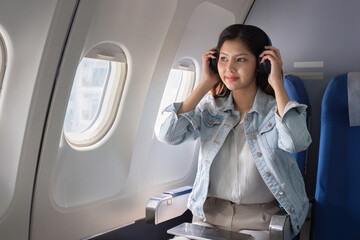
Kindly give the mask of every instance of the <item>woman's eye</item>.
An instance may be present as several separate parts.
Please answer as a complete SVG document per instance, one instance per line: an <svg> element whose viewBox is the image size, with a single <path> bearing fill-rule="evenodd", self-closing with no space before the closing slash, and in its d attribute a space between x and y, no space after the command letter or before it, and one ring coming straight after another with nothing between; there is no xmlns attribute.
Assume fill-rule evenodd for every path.
<svg viewBox="0 0 360 240"><path fill-rule="evenodd" d="M238 62L242 62L246 61L246 59L242 58L237 59Z"/></svg>
<svg viewBox="0 0 360 240"><path fill-rule="evenodd" d="M227 58L225 57L220 57L220 60L223 61L227 61Z"/></svg>

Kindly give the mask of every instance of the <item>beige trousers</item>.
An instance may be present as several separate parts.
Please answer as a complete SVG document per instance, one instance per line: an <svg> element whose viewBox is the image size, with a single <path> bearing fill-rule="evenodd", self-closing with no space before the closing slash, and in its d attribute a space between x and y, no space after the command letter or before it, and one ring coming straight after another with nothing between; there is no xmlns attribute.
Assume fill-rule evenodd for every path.
<svg viewBox="0 0 360 240"><path fill-rule="evenodd" d="M226 230L244 233L252 235L257 240L269 240L269 226L272 215L278 211L279 209L277 201L263 204L235 204L229 201L211 197L207 199L204 204L204 211L206 219L205 222L201 219L194 216L192 222L196 224L210 227L214 227ZM182 237L176 237L175 240L186 239Z"/></svg>

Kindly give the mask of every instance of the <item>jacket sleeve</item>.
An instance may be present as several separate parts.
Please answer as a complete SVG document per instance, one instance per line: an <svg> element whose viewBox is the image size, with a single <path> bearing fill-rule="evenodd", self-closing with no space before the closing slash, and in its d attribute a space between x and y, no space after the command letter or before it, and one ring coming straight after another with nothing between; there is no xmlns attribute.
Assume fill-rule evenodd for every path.
<svg viewBox="0 0 360 240"><path fill-rule="evenodd" d="M194 110L181 114L177 114L177 111L181 108L182 102L178 103L174 103L170 105L163 110L162 114L166 114L168 115L162 123L160 129L159 135L158 137L160 141L169 144L176 145L181 143L187 140L193 140L200 136L200 111L198 106Z"/></svg>
<svg viewBox="0 0 360 240"><path fill-rule="evenodd" d="M307 149L311 142L312 142L310 134L307 128L306 121L306 110L307 106L296 102L291 100L287 104L284 110L284 114L282 118L277 114L277 107L275 110L275 116L276 126L279 133L278 146L283 150L289 152L299 152Z"/></svg>

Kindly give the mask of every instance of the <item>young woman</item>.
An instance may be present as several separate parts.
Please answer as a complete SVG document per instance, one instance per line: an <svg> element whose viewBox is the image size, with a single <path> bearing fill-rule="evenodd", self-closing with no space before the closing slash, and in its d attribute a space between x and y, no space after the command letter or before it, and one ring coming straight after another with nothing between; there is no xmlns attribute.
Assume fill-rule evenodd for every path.
<svg viewBox="0 0 360 240"><path fill-rule="evenodd" d="M228 27L221 33L217 47L204 53L202 57L203 63L202 80L189 97L183 103L174 103L164 110L171 113L161 126L159 139L168 144L180 144L186 140L200 138L201 146L198 161L198 167L193 189L188 201L188 207L193 213L193 223L201 224L251 234L256 239L268 239L268 231L271 215L279 210L279 203L290 215L293 237L299 232L308 212L308 199L305 191L303 179L296 162L289 152L301 151L307 148L312 141L306 126L306 106L290 100L283 86L282 61L279 50L273 46L265 32L255 26L236 24ZM210 69L210 59L218 59L218 73ZM271 64L269 74L263 66L266 61Z"/></svg>

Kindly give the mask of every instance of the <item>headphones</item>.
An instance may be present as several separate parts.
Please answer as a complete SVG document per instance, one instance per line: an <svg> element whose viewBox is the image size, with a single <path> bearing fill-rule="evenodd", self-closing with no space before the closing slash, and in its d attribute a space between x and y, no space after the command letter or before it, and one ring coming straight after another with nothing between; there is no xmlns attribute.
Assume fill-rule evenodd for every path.
<svg viewBox="0 0 360 240"><path fill-rule="evenodd" d="M218 69L217 64L218 66L218 61L219 55L217 51L215 54L212 54L217 58L212 59L214 58L210 58L209 61L210 68L213 72L218 74Z"/></svg>
<svg viewBox="0 0 360 240"><path fill-rule="evenodd" d="M257 57L258 68L259 72L267 74L270 74L271 68L271 64L269 60L267 59L262 63L260 63L262 59L263 58ZM271 40L270 39L266 33L264 33L266 37L266 40L267 42L265 46L272 46Z"/></svg>
<svg viewBox="0 0 360 240"><path fill-rule="evenodd" d="M271 64L269 60L267 59L262 63L259 62L263 59L257 56L257 68L261 73L270 74L271 68ZM210 63L210 68L214 73L218 73L217 65L218 63L218 54L217 52L213 55L217 58L213 59L211 58L209 59ZM270 39L266 33L264 32L266 39L266 45L264 46L272 46L271 40Z"/></svg>

